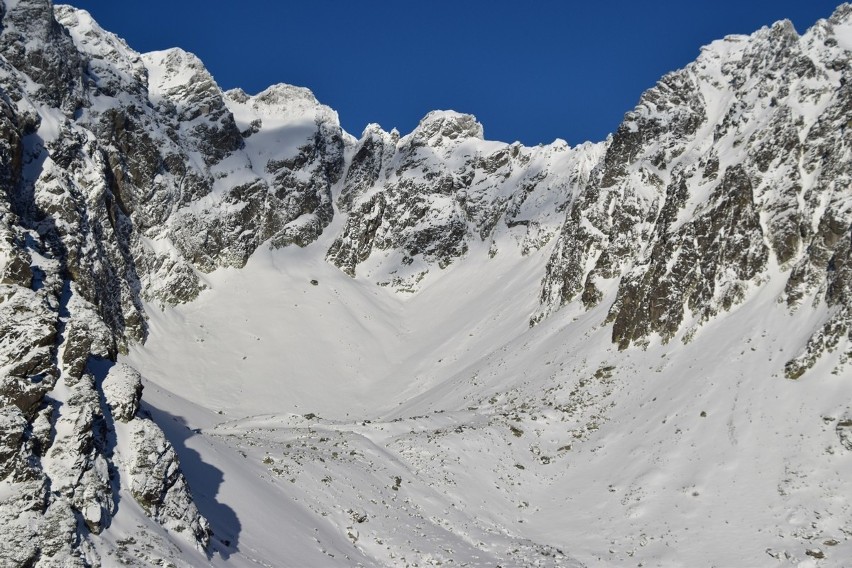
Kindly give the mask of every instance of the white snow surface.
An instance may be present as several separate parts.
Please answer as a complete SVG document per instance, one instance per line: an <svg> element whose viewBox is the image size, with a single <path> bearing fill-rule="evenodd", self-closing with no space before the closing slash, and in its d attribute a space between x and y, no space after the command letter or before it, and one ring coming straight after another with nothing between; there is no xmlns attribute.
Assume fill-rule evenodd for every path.
<svg viewBox="0 0 852 568"><path fill-rule="evenodd" d="M603 308L584 311L570 305L531 330L527 327L547 249L528 256L508 253L491 258L481 249L432 278L414 295L399 294L361 279L350 279L323 261L324 239L305 249L259 250L243 270L223 269L208 276L209 288L195 302L163 311L149 306L151 337L125 357L147 379L144 400L177 448L200 511L211 521L218 551L208 562L218 566L264 566L532 565L759 566L792 559L801 566L818 565L805 550L818 549L833 560L851 557L852 453L842 448L834 428L847 412L852 389L848 370L833 376L831 356L800 382L783 379L784 354L795 352L808 337L790 332L789 315L775 300L784 281L777 277L741 307L704 326L690 344L674 343L618 352L612 343Z"/></svg>

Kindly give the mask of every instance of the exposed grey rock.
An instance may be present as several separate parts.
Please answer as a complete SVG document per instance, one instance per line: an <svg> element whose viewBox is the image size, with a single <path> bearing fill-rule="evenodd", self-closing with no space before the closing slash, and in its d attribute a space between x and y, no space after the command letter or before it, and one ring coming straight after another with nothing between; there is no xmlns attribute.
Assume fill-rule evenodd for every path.
<svg viewBox="0 0 852 568"><path fill-rule="evenodd" d="M388 133L384 132L378 124L370 124L364 130L355 148L354 154L349 164L346 174L345 182L338 201L338 206L345 211L350 211L353 202L378 183L394 156L399 138L399 134L395 129Z"/></svg>
<svg viewBox="0 0 852 568"><path fill-rule="evenodd" d="M613 321L613 339L622 349L656 331L667 341L678 331L688 309L702 324L721 310L730 310L733 305L743 300L748 283L765 269L769 254L762 241L759 219L754 206L751 182L741 167L733 167L726 171L710 198L711 206L675 231L660 236L651 252L647 263L640 264L622 278L615 301L610 309L609 319Z"/></svg>
<svg viewBox="0 0 852 568"><path fill-rule="evenodd" d="M10 474L15 467L14 458L21 448L21 443L28 423L22 412L15 405L7 405L0 408L0 479L4 478Z"/></svg>
<svg viewBox="0 0 852 568"><path fill-rule="evenodd" d="M849 214L849 144L847 124L850 111L849 53L833 38L833 28L849 18L848 5L800 37L787 21L747 36L732 36L707 47L695 63L667 76L645 94L612 138L602 161L569 209L542 283L541 308L530 321L536 323L559 307L578 298L589 308L614 293L607 320L613 324L613 340L620 348L645 343L655 334L667 341L678 335L687 341L703 323L745 301L750 290L765 285L770 276L770 263L779 266L789 279L782 299L794 311L806 300L830 306L830 317L816 328L804 351L787 364L787 377L797 378L849 334L848 274L845 269L851 222ZM808 105L817 105L819 112L806 112Z"/></svg>
<svg viewBox="0 0 852 568"><path fill-rule="evenodd" d="M190 538L206 546L209 540L210 530L206 520L200 516L192 500L173 447L166 439L161 429L148 419L140 418L129 422L130 452L126 459L125 468L129 490L133 496L148 514L169 529L179 533L187 532Z"/></svg>
<svg viewBox="0 0 852 568"><path fill-rule="evenodd" d="M94 386L94 378L86 373L71 388L68 398L60 408L56 426L57 435L46 457L49 462L46 467L51 480L51 491L68 500L73 510L80 514L90 531L98 534L104 527L104 523L115 506L109 476L110 466L106 449L106 425L100 405L99 395Z"/></svg>
<svg viewBox="0 0 852 568"><path fill-rule="evenodd" d="M127 422L135 416L139 408L139 404L142 394L142 388L141 375L133 368L123 363L119 363L111 367L103 381L102 388L106 401L110 408L113 418L122 422Z"/></svg>
<svg viewBox="0 0 852 568"><path fill-rule="evenodd" d="M85 32L90 44L117 48L86 69L86 54L79 52L68 32L53 19L51 2L20 2L3 12L1 81L11 98L0 101L0 172L5 192L0 202L0 328L0 397L3 413L3 474L12 491L1 507L2 525L10 530L0 550L3 565L78 566L99 564L91 548L82 545L80 526L95 534L107 527L115 507L108 419L102 411L99 392L92 377L83 373L90 356L115 357L119 347L145 337L139 282L132 255L138 241L127 205L137 198L131 183L149 184L154 174L140 161L132 162L131 144L144 148L145 133L132 109L106 113L106 121L85 110L88 96L147 94L145 89L128 87L147 78L144 73L126 73L127 69L145 70L138 61L128 66L124 44L90 25ZM56 131L38 131L42 121L33 102L56 107L65 115L53 115L58 125ZM60 379L71 393L61 404L47 397ZM95 70L116 70L111 82L91 81ZM61 8L58 14L76 18L78 13ZM123 143L128 159L117 154Z"/></svg>
<svg viewBox="0 0 852 568"><path fill-rule="evenodd" d="M393 253L385 263L364 275L401 290L415 291L419 281L435 266L442 270L467 253L472 240L492 241L499 230L516 233L524 254L543 247L555 233L566 204L587 179L601 145L586 145L571 150L560 140L549 146L525 148L519 144L483 143L483 127L471 116L448 111L435 111L426 116L411 134L402 138L394 131L386 134L376 125L369 125L357 144L342 187L338 205L348 213L345 226L328 251L327 259L352 277L358 274L357 267L373 255Z"/></svg>
<svg viewBox="0 0 852 568"><path fill-rule="evenodd" d="M59 552L63 546L70 550L71 539L64 539L64 544L50 537L44 529L48 518L45 514L46 510L47 487L45 478L37 476L36 472L30 472L29 476L21 476L15 479L16 492L4 495L0 502L0 522L4 528L4 538L0 540L0 562L9 566L20 566L35 565L43 546L49 550ZM62 517L52 516L53 525L56 529L63 525L67 526ZM73 519L72 513L67 518ZM73 533L67 536L73 537Z"/></svg>
<svg viewBox="0 0 852 568"><path fill-rule="evenodd" d="M151 102L174 116L175 120L170 126L169 136L190 143L182 147L186 150L198 150L207 165L215 164L242 145L242 138L232 115L226 105L221 90L198 57L179 49L172 49L163 52L151 53L142 56L148 70L148 91Z"/></svg>
<svg viewBox="0 0 852 568"><path fill-rule="evenodd" d="M65 30L54 18L52 3L46 0L19 0L9 9L5 7L2 14L2 31L0 35L0 51L10 64L28 76L36 87L30 94L36 99L69 115L78 109L83 103L83 60Z"/></svg>
<svg viewBox="0 0 852 568"><path fill-rule="evenodd" d="M852 419L848 418L844 418L839 420L836 426L836 432L842 446L846 449L852 451Z"/></svg>
<svg viewBox="0 0 852 568"><path fill-rule="evenodd" d="M56 316L36 292L17 286L0 285L0 347L0 400L3 406L14 405L28 416L35 410L45 393L52 389L58 373L53 360L53 353L56 335Z"/></svg>
<svg viewBox="0 0 852 568"><path fill-rule="evenodd" d="M85 370L89 357L114 358L117 354L116 341L111 331L100 318L95 308L78 294L73 293L75 285L71 283L71 296L65 307L71 316L64 329L64 338L62 354L62 362L64 371L71 377L79 377Z"/></svg>

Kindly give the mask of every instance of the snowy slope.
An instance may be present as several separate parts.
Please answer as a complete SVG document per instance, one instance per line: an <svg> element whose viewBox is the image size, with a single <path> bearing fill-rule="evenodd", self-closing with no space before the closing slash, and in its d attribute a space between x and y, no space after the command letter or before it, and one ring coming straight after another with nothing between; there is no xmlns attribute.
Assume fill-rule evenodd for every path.
<svg viewBox="0 0 852 568"><path fill-rule="evenodd" d="M772 300L777 290L768 289L744 309L707 327L694 343L618 352L611 343L603 309L582 313L567 309L527 332L526 319L535 303L535 259L467 261L410 299L335 276L309 249L258 255L242 271L226 273L195 303L156 316L151 339L128 358L150 381L145 400L162 413L184 417L188 447L221 472L218 504L200 509L230 541L252 540L228 559L264 558L271 566L297 549L308 565L333 565L326 552L345 565L456 560L460 564L478 555L485 565L570 565L570 560L538 553L544 545L587 563L666 565L766 565L775 554L806 561L805 550L818 547L833 561L848 557L849 502L852 461L835 428L848 415L851 385L848 374L814 373L806 383L783 380L785 356L805 339L789 332L791 316ZM291 499L259 516L254 499L267 493ZM216 510L231 507L242 528L217 524ZM265 531L286 519L293 541L278 539ZM275 300L261 306L246 300L261 294ZM368 520L353 523L351 509ZM250 325L229 325L238 315ZM397 476L404 481L396 493L392 488Z"/></svg>

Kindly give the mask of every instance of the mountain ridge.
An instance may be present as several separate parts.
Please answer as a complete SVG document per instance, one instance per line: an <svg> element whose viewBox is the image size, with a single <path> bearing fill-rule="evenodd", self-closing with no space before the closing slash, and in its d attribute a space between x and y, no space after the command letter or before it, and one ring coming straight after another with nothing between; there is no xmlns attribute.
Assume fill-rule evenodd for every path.
<svg viewBox="0 0 852 568"><path fill-rule="evenodd" d="M240 375L235 349L251 349L227 320L208 333L218 352L204 352L203 336L171 353L161 341L180 336L186 320L205 327L195 307L223 293L224 303L239 301L237 268L287 282L286 299L315 290L326 303L361 305L367 314L328 311L315 299L303 322L271 300L267 311L318 334L306 343L294 334L287 341L313 355L292 367L293 384L306 388L286 404L313 400L301 377L322 368L324 389L345 375L357 384L339 388L368 410L372 399L395 438L349 425L335 404L316 426L365 451L377 444L386 449L379 468L398 481L388 491L357 460L332 472L361 471L377 503L399 495L402 479L427 471L411 488L437 502L460 501L450 534L479 534L465 557L522 562L541 555L549 565L573 565L574 560L546 542L563 542L543 528L506 530L511 492L488 494L501 518L481 524L453 485L476 489L476 480L460 468L443 471L417 457L433 441L461 463L466 433L522 467L470 467L499 486L525 470L551 465L624 418L607 402L632 388L624 379L659 353L676 361L657 372L690 368L683 356L713 342L748 313L798 331L788 339L755 327L769 341L753 356L729 355L768 381L784 376L825 385L828 376L849 376L850 337L850 153L852 6L845 4L800 37L787 21L746 36L731 36L706 47L695 63L661 78L607 141L570 147L563 141L532 147L484 140L484 129L472 115L434 110L407 136L370 124L357 140L342 130L336 113L303 88L279 84L251 96L239 90L222 91L198 58L178 48L140 55L82 11L43 0L4 1L0 33L2 207L0 251L4 488L0 514L13 536L0 549L0 557L14 565L94 565L114 554L129 562L224 562L243 554L232 513L206 495L199 502L220 516L206 521L177 462L198 459L163 417L177 398L199 387L192 368L200 368L235 400L259 387L257 403L227 403L199 390L193 396L245 414L233 424L213 423L282 450L274 428L300 429L302 417L270 418L274 426L250 426L275 408L261 398L265 388L286 400L288 389L266 382L231 387L215 367ZM365 563L389 563L407 547L384 534L394 548L358 543L351 530L344 539ZM830 538L847 551L848 505L820 502L840 526ZM525 352L543 353L572 372L543 370L527 378ZM836 421L842 456L849 408L823 413L825 424ZM156 389L157 407L140 404L141 372ZM537 441L524 453L510 443L532 432L561 443ZM434 541L452 547L471 539L446 535L431 519ZM330 458L312 446L304 457L318 474ZM211 434L204 458L228 447L228 434ZM272 355L251 348L258 377L269 371ZM561 474L529 472L534 487L556 483ZM255 342L280 332L260 315ZM340 318L341 337L312 317ZM583 363L554 353L561 340ZM597 347L592 352L570 331L575 327ZM375 524L393 508L375 506ZM410 516L419 525L438 509ZM312 343L328 343L324 362ZM437 497L425 489L444 478ZM157 350L173 358L163 368ZM392 343L407 367L387 350ZM266 299L277 293L258 284ZM325 505L320 492L304 489Z"/></svg>

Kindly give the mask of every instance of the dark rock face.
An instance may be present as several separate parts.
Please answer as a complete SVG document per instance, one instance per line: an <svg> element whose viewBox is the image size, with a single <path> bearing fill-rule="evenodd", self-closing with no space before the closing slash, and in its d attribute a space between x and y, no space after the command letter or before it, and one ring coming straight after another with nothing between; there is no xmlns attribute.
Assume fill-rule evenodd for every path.
<svg viewBox="0 0 852 568"><path fill-rule="evenodd" d="M684 319L686 310L695 315L699 322L705 322L721 310L730 310L733 305L743 300L748 283L765 269L769 251L763 243L758 216L754 204L751 183L742 168L736 166L726 171L710 198L713 205L671 233L657 235L647 263L636 266L622 278L615 301L610 309L609 319L613 322L613 339L622 349L656 331L667 341L675 335Z"/></svg>
<svg viewBox="0 0 852 568"><path fill-rule="evenodd" d="M380 182L380 177L393 159L399 139L399 133L395 130L390 133L385 133L378 125L372 124L365 129L357 145L353 156L349 164L344 185L338 201L340 209L347 212L351 211L353 202L363 195L372 187Z"/></svg>
<svg viewBox="0 0 852 568"><path fill-rule="evenodd" d="M144 286L146 297L172 303L191 300L202 287L192 269L208 272L220 266L242 267L253 252L267 240L273 248L290 245L306 246L317 238L333 217L331 188L341 177L344 167L344 149L347 142L333 112L319 104L307 90L278 85L252 98L239 90L220 95L253 125L249 130L255 137L232 153L208 172L195 174L206 188L195 196L188 196L181 205L174 207L164 226L152 226L147 232L153 240L166 240L176 253L164 258L147 250L142 260L154 269L150 279L153 286ZM166 279L175 279L174 285L160 287L154 283L163 273ZM186 75L185 70L178 68L165 71L179 77ZM176 158L172 169L181 169L187 160ZM282 150L273 145L263 146L272 142L284 144ZM292 149L283 143L297 142ZM210 194L216 187L217 195Z"/></svg>
<svg viewBox="0 0 852 568"><path fill-rule="evenodd" d="M848 215L849 153L849 51L840 47L833 30L850 18L850 6L843 6L800 38L788 22L782 22L748 37L730 37L708 46L696 62L664 78L657 86L645 93L636 109L626 115L590 181L570 207L542 283L541 308L532 318L532 324L576 298L589 307L614 294L607 321L613 324L613 341L621 348L644 344L655 334L665 342L678 335L685 340L716 314L733 309L780 270L787 283L781 299L794 311L807 302L829 305L829 317L814 333L805 350L787 364L787 375L793 379L812 366L824 352L836 349L849 332L848 276L845 269L852 218Z"/></svg>
<svg viewBox="0 0 852 568"><path fill-rule="evenodd" d="M600 153L600 145L586 145L571 150L562 142L535 148L484 141L482 127L472 116L446 111L436 111L426 116L413 133L400 139L397 132L386 133L376 125L368 126L355 148L338 200L338 206L348 214L344 227L328 251L327 259L351 276L364 275L403 291L415 291L420 280L436 266L441 270L468 253L472 241L490 242L492 254L497 254L496 237L505 232L511 232L520 243L523 254L542 248L553 236L566 203L588 179L592 161L589 157ZM370 268L358 270L370 258ZM389 261L376 260L385 255Z"/></svg>
<svg viewBox="0 0 852 568"><path fill-rule="evenodd" d="M223 94L213 78L196 56L179 49L173 49L164 52L148 54L144 58L149 70L149 90L151 102L156 103L159 114L173 118L167 125L167 133L170 138L189 142L182 148L197 150L202 156L205 164L209 166L217 163L230 153L242 147L242 136L225 102Z"/></svg>
<svg viewBox="0 0 852 568"><path fill-rule="evenodd" d="M138 419L131 422L132 450L128 458L126 470L130 492L148 514L168 528L178 533L189 533L194 540L204 546L209 543L210 531L207 521L199 515L190 495L175 452L160 428L148 419Z"/></svg>
<svg viewBox="0 0 852 568"><path fill-rule="evenodd" d="M7 63L18 71L26 74L38 87L28 94L38 101L58 109L68 116L78 109L83 103L83 61L68 33L54 18L52 4L43 0L20 0L11 10L3 9L2 18L3 31L0 35L0 48ZM19 94L20 90L14 83L9 95L17 102L14 93Z"/></svg>
<svg viewBox="0 0 852 568"><path fill-rule="evenodd" d="M223 93L197 58L179 49L139 56L120 39L100 28L87 13L45 0L25 0L2 4L0 32L0 162L0 362L0 454L3 458L2 474L16 489L0 505L1 522L15 534L0 545L0 564L89 566L100 562L78 527L96 535L109 525L118 488L126 485L153 519L205 547L210 531L195 507L173 449L155 423L137 415L142 384L132 368L105 372L104 365L146 334L143 300L175 304L193 299L204 287L197 274L223 266L242 266L260 244L304 246L316 239L333 218L332 187L343 175L345 147L352 142L341 131L337 117L306 90L280 85L255 96ZM116 422L126 422L132 456L115 457ZM146 461L154 449L161 458L153 464ZM124 472L116 465L124 459L132 465ZM243 131L257 142L246 143Z"/></svg>
<svg viewBox="0 0 852 568"><path fill-rule="evenodd" d="M4 7L0 24L0 84L5 92L0 104L0 297L0 454L0 474L12 488L0 501L0 519L9 534L0 547L0 564L89 566L100 562L91 548L81 547L82 529L96 535L109 525L118 489L113 453L114 419L140 420L121 403L116 418L102 406L104 393L88 365L93 358L112 359L129 343L143 340L146 332L142 304L142 282L151 275L136 268L160 268L165 262L145 253L139 230L163 222L182 197L188 202L209 191L189 182L181 188L161 180L170 156L178 153L181 164L191 161L174 140L168 145L168 125L180 123L184 116L158 115L148 100L147 72L141 59L115 37L102 31L85 14L63 6L55 12L49 0L26 0ZM223 102L215 119L222 124L221 132L193 131L210 143L199 147L213 162L243 143ZM207 526L192 504L183 477L177 469L172 500L185 499L189 504L157 513L161 523ZM154 424L145 429L151 439L162 441ZM197 282L194 272L186 270L177 278ZM205 544L205 530L187 532ZM181 179L203 178L198 172Z"/></svg>

